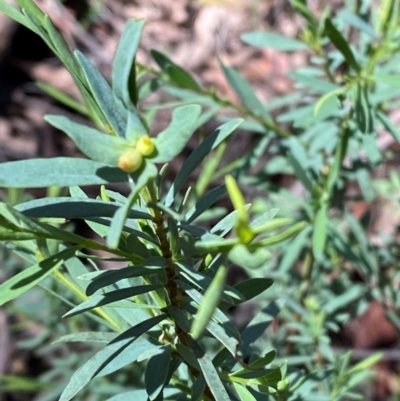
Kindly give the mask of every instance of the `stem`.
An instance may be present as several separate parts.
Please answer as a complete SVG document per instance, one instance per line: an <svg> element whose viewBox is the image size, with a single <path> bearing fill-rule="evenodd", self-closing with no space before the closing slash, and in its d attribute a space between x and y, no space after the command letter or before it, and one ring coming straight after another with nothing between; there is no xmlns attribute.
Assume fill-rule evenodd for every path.
<svg viewBox="0 0 400 401"><path fill-rule="evenodd" d="M154 223L155 230L160 242L160 247L162 252L162 256L168 261L168 265L166 269L167 283L165 287L169 297L170 305L180 309L182 309L181 300L183 299L184 293L178 286L174 280L178 275L173 264L173 257L169 241L166 235L166 230L164 222L164 214L158 209L154 208L153 225ZM181 329L179 325L172 319L174 322L174 327L177 339L185 347L190 348L189 336L185 331ZM156 189L153 180L147 186L148 193L151 201L156 203L158 200ZM190 372L195 379L203 374L187 363L185 362ZM205 391L205 396L214 401L215 399L210 389L207 385Z"/></svg>

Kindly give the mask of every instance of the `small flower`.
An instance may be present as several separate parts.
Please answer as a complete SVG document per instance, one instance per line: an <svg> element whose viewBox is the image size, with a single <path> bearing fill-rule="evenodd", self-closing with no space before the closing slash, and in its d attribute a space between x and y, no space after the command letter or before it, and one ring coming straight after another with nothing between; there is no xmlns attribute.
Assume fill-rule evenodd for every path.
<svg viewBox="0 0 400 401"><path fill-rule="evenodd" d="M142 155L137 149L133 148L130 148L126 150L120 155L118 162L118 167L124 171L130 173L137 171L141 166L143 162L143 158Z"/></svg>
<svg viewBox="0 0 400 401"><path fill-rule="evenodd" d="M136 148L140 154L144 157L149 156L154 152L155 148L155 147L153 140L147 135L143 135L138 141L136 145Z"/></svg>

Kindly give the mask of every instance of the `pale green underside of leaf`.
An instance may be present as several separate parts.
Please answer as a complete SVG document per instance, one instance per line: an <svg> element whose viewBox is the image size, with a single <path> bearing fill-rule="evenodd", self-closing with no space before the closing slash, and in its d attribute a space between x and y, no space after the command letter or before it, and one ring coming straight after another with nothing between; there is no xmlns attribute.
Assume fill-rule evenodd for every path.
<svg viewBox="0 0 400 401"><path fill-rule="evenodd" d="M117 165L120 155L129 147L129 143L126 140L119 137L103 133L92 128L73 122L67 118L62 116L52 116L45 116L45 120L53 126L66 133L75 143L82 152L92 160L115 166Z"/></svg>
<svg viewBox="0 0 400 401"><path fill-rule="evenodd" d="M54 186L73 186L96 185L118 182L128 182L129 175L116 167L111 167L106 164L80 158L76 158L56 157L58 158L36 159L32 159L12 162L0 163L0 187L17 188L36 188Z"/></svg>
<svg viewBox="0 0 400 401"><path fill-rule="evenodd" d="M184 148L192 135L196 127L196 123L201 113L201 106L193 104L179 107L174 110L172 115L172 119L168 127L160 133L158 135L154 140L157 152L151 159L154 163L164 163L169 162L175 158Z"/></svg>
<svg viewBox="0 0 400 401"><path fill-rule="evenodd" d="M127 347L139 338L142 334L146 332L155 325L161 322L165 317L165 315L160 315L155 317L151 318L132 327L117 337L91 358L74 373L70 381L60 397L59 401L69 401L98 374L117 357L122 354Z"/></svg>
<svg viewBox="0 0 400 401"><path fill-rule="evenodd" d="M54 270L59 267L68 259L73 256L80 247L73 247L64 250L36 264L25 269L21 272L15 275L0 286L0 306L9 301L21 295L37 284L47 276Z"/></svg>

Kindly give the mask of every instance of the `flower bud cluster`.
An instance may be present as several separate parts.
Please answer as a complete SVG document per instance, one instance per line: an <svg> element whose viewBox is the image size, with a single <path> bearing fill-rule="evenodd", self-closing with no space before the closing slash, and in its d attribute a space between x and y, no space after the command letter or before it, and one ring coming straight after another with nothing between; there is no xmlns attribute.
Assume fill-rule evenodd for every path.
<svg viewBox="0 0 400 401"><path fill-rule="evenodd" d="M147 134L138 140L135 147L127 148L120 156L118 162L118 167L124 171L130 173L137 171L141 166L143 162L143 158L151 155L155 151L155 146L153 141Z"/></svg>

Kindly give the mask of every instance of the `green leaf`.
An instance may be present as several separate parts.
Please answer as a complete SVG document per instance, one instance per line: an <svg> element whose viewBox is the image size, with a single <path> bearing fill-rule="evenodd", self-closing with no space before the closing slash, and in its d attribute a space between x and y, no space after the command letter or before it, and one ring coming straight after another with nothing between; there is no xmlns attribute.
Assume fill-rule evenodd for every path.
<svg viewBox="0 0 400 401"><path fill-rule="evenodd" d="M246 301L251 299L259 295L268 289L273 284L273 280L268 278L253 278L242 281L234 286L234 289L239 291L244 297Z"/></svg>
<svg viewBox="0 0 400 401"><path fill-rule="evenodd" d="M53 271L59 267L68 259L74 256L76 251L81 248L76 246L64 250L55 254L44 260L43 260L36 264L25 269L8 280L0 286L0 306L21 295L37 284L46 277Z"/></svg>
<svg viewBox="0 0 400 401"><path fill-rule="evenodd" d="M240 339L240 334L236 326L232 324L229 319L219 308L215 308L214 312L212 316L215 320L224 326L225 330L229 331L230 335L238 340ZM185 292L188 296L194 300L196 304L200 306L200 305L204 304L204 296L200 294L197 290L194 289L186 283L179 280L175 280L178 284ZM215 280L215 275L214 278Z"/></svg>
<svg viewBox="0 0 400 401"><path fill-rule="evenodd" d="M319 208L316 214L313 228L312 245L314 257L318 260L322 258L325 247L327 235L327 227L328 215L327 217L328 210L328 206L326 203L322 203Z"/></svg>
<svg viewBox="0 0 400 401"><path fill-rule="evenodd" d="M190 332L193 338L198 339L205 329L220 301L224 288L225 281L227 273L227 269L225 265L221 265L216 273L212 282L206 292L205 292L203 300L200 305L199 309L195 315L193 324Z"/></svg>
<svg viewBox="0 0 400 401"><path fill-rule="evenodd" d="M257 269L263 266L271 257L271 253L264 247L253 247L247 246L243 244L237 244L229 251L228 255L228 259L233 263L237 264L243 268L247 270L252 270Z"/></svg>
<svg viewBox="0 0 400 401"><path fill-rule="evenodd" d="M241 38L242 41L253 46L265 48L270 48L278 50L287 51L292 51L303 50L308 49L308 46L304 43L298 40L286 37L275 33L269 32L249 32L242 35Z"/></svg>
<svg viewBox="0 0 400 401"><path fill-rule="evenodd" d="M99 373L104 368L112 362L117 357L121 354L129 356L123 353L129 345L138 339L141 335L166 318L166 315L160 315L149 319L134 326L127 330L105 346L105 348L100 351L80 367L73 375L67 386L62 393L59 401L69 401Z"/></svg>
<svg viewBox="0 0 400 401"><path fill-rule="evenodd" d="M93 295L96 291L102 288L109 286L127 278L140 277L155 273L154 269L149 269L142 266L135 265L120 269L103 271L93 272L97 274L96 275L88 286L86 290L86 295L89 296ZM81 276L80 279L87 279Z"/></svg>
<svg viewBox="0 0 400 401"><path fill-rule="evenodd" d="M235 382L233 382L233 385L236 391L238 396L241 401L256 401L256 399L246 387L242 385Z"/></svg>
<svg viewBox="0 0 400 401"><path fill-rule="evenodd" d="M349 290L344 293L333 298L326 303L322 305L322 309L328 314L332 314L342 308L346 307L360 298L367 292L367 289L361 285L353 284Z"/></svg>
<svg viewBox="0 0 400 401"><path fill-rule="evenodd" d="M377 353L368 357L355 365L349 370L345 373L349 376L353 374L358 371L364 371L369 369L383 358L383 354L381 353Z"/></svg>
<svg viewBox="0 0 400 401"><path fill-rule="evenodd" d="M378 36L375 32L372 26L358 15L354 14L347 9L344 9L338 14L340 18L346 22L350 25L363 32L370 36L372 38L376 39Z"/></svg>
<svg viewBox="0 0 400 401"><path fill-rule="evenodd" d="M113 90L117 98L123 101L126 106L131 109L134 110L137 100L136 87L135 60L136 54L140 41L140 39L144 24L144 20L129 19L125 27L119 42L113 63L112 72L112 78ZM142 135L145 133L144 127L138 124L137 130L142 131Z"/></svg>
<svg viewBox="0 0 400 401"><path fill-rule="evenodd" d="M126 111L120 101L115 97L111 88L103 76L85 56L80 52L76 50L75 55L79 62L84 72L88 84L96 102L106 118L109 125L107 128L121 137L124 137L126 128L127 120Z"/></svg>
<svg viewBox="0 0 400 401"><path fill-rule="evenodd" d="M153 139L157 151L153 157L153 155L149 157L154 163L167 163L174 159L184 148L195 130L197 119L199 118L201 111L201 106L192 104L176 108L173 112L171 121L168 127L160 133L159 133L157 137Z"/></svg>
<svg viewBox="0 0 400 401"><path fill-rule="evenodd" d="M29 20L18 10L17 9L6 2L2 0L1 2L0 0L0 11L20 24L24 25L25 26L30 29L31 29L31 24Z"/></svg>
<svg viewBox="0 0 400 401"><path fill-rule="evenodd" d="M177 261L176 265L180 271L180 275L193 284L197 287L205 291L210 285L212 281L212 277L211 277L191 268L183 263ZM221 301L225 302L233 306L232 298L238 303L245 300L242 294L238 291L232 287L225 285L224 288L224 292L222 295Z"/></svg>
<svg viewBox="0 0 400 401"><path fill-rule="evenodd" d="M66 133L75 143L80 150L86 155L93 160L116 166L120 156L129 146L128 142L121 138L107 134L102 133L92 128L79 124L73 122L67 118L62 116L45 116L45 120L55 127Z"/></svg>
<svg viewBox="0 0 400 401"><path fill-rule="evenodd" d="M242 332L241 336L244 344L241 348L243 352L262 335L276 317L284 305L284 301L281 299L272 302L261 310L249 323L246 327Z"/></svg>
<svg viewBox="0 0 400 401"><path fill-rule="evenodd" d="M337 91L342 88L331 82L320 79L313 76L298 72L293 71L286 74L297 83L305 85L307 87L311 88L314 93L321 94L323 95L333 91Z"/></svg>
<svg viewBox="0 0 400 401"><path fill-rule="evenodd" d="M378 111L377 116L379 121L381 122L385 129L389 131L392 135L396 141L400 143L400 129L383 113Z"/></svg>
<svg viewBox="0 0 400 401"><path fill-rule="evenodd" d="M150 339L141 338L128 346L124 351L118 355L106 366L100 371L96 375L96 377L103 377L115 372L124 367L132 364L139 361L141 358L147 354L156 353L162 344L154 339L148 338Z"/></svg>
<svg viewBox="0 0 400 401"><path fill-rule="evenodd" d="M146 391L144 390L135 390L133 391L125 392L112 397L106 400L107 401L124 401L128 400L143 401L148 401L148 396Z"/></svg>
<svg viewBox="0 0 400 401"><path fill-rule="evenodd" d="M257 115L268 118L268 113L266 109L256 95L254 91L248 81L237 72L234 68L226 66L220 61L220 64L224 74L229 84L238 96L244 106L249 110Z"/></svg>
<svg viewBox="0 0 400 401"><path fill-rule="evenodd" d="M309 159L306 154L304 148L300 143L298 139L294 138L289 138L291 139L284 142L288 145L289 151L287 157L289 162L292 166L296 176L303 184L310 193L314 192L313 191L313 187L312 180L308 171L307 166L308 168Z"/></svg>
<svg viewBox="0 0 400 401"><path fill-rule="evenodd" d="M79 342L108 343L114 339L117 335L116 333L106 332L77 332L79 333L68 334L61 337L56 340L52 344L67 342Z"/></svg>
<svg viewBox="0 0 400 401"><path fill-rule="evenodd" d="M205 389L206 384L204 378L201 376L199 376L194 382L192 386L191 393L191 401L199 401L203 396Z"/></svg>
<svg viewBox="0 0 400 401"><path fill-rule="evenodd" d="M311 10L308 7L305 1L303 0L291 0L291 4L294 9L308 22L308 26L314 34L318 29L318 21Z"/></svg>
<svg viewBox="0 0 400 401"><path fill-rule="evenodd" d="M77 198L61 197L57 198L47 198L37 199L22 203L16 206L15 209L27 216L38 218L48 217L47 218L83 219L99 217L112 217L119 208L117 203L106 202L98 200ZM131 219L151 219L151 215L143 211L132 209L129 210L127 217Z"/></svg>
<svg viewBox="0 0 400 401"><path fill-rule="evenodd" d="M210 390L213 395L215 400L222 401L230 401L230 398L223 385L219 376L218 372L212 362L210 358L201 348L199 344L195 343L192 347L193 350L203 373L206 382Z"/></svg>
<svg viewBox="0 0 400 401"><path fill-rule="evenodd" d="M237 219L237 211L235 210L226 216L215 225L210 231L211 234L214 234L223 237L233 228L235 223ZM248 211L251 205L250 204L246 204L245 206L247 211Z"/></svg>
<svg viewBox="0 0 400 401"><path fill-rule="evenodd" d="M118 168L102 163L80 158L71 158L60 157L56 158L34 159L0 163L0 187L17 188L35 188L55 186L65 187L70 186L98 185L116 182L128 182L129 175Z"/></svg>
<svg viewBox="0 0 400 401"><path fill-rule="evenodd" d="M163 287L163 285L140 285L133 287L120 289L113 291L108 292L100 295L94 296L88 300L78 305L68 312L62 316L65 318L74 316L95 308L112 303L118 301L126 299L142 294L156 290Z"/></svg>
<svg viewBox="0 0 400 401"><path fill-rule="evenodd" d="M217 202L226 192L226 188L224 184L220 186L215 188L200 198L198 200L194 206L186 213L185 217L186 223L190 223L194 221L198 217L211 208L211 206Z"/></svg>
<svg viewBox="0 0 400 401"><path fill-rule="evenodd" d="M364 133L371 133L373 130L373 119L372 115L371 108L368 98L368 90L365 85L357 84L355 91L354 107L355 115L355 119L361 132Z"/></svg>
<svg viewBox="0 0 400 401"><path fill-rule="evenodd" d="M183 164L169 190L165 199L165 203L167 206L171 206L176 195L193 172L201 163L208 154L230 136L235 129L242 123L243 119L234 119L220 126L209 135L196 147Z"/></svg>
<svg viewBox="0 0 400 401"><path fill-rule="evenodd" d="M134 182L134 187L125 204L116 211L113 217L108 235L107 236L107 245L112 248L117 248L119 243L122 232L124 228L125 222L136 199L139 192L149 181L157 176L157 169L154 164L144 161L142 168L130 176Z"/></svg>
<svg viewBox="0 0 400 401"><path fill-rule="evenodd" d="M218 324L211 320L209 320L206 329L208 332L224 345L227 350L232 354L235 358L237 354L237 349L240 342L232 336L222 325Z"/></svg>
<svg viewBox="0 0 400 401"><path fill-rule="evenodd" d="M261 357L255 360L248 365L248 367L244 367L232 373L232 375L237 376L244 375L242 374L248 373L255 370L259 370L262 368L264 368L271 363L272 363L276 356L276 350L272 350L268 352L268 353Z"/></svg>
<svg viewBox="0 0 400 401"><path fill-rule="evenodd" d="M59 32L54 26L49 16L43 14L44 18L42 22L43 26L48 34L49 41L47 40L47 36L41 35L66 67L76 82L84 98L89 104L94 106L95 114L100 114L98 109L92 100L92 96L87 92L85 79L81 69L78 63L65 40ZM29 13L29 18L33 15L26 9Z"/></svg>
<svg viewBox="0 0 400 401"><path fill-rule="evenodd" d="M195 80L189 73L169 59L167 56L160 52L153 49L150 52L153 58L162 70L168 75L172 82L180 87L197 91L202 90Z"/></svg>
<svg viewBox="0 0 400 401"><path fill-rule="evenodd" d="M312 227L308 225L303 231L299 233L297 237L292 240L289 245L285 246L285 251L282 257L279 267L279 271L286 274L286 272L290 271L293 266L300 258L302 250L306 248L309 243L309 238L312 231Z"/></svg>
<svg viewBox="0 0 400 401"><path fill-rule="evenodd" d="M351 67L358 73L361 69L360 65L357 62L351 49L348 44L348 41L343 37L341 33L333 24L331 20L328 17L325 21L325 28L324 32L326 36L328 36L331 41L336 48L341 52L344 58Z"/></svg>
<svg viewBox="0 0 400 401"><path fill-rule="evenodd" d="M16 0L20 7L22 8L32 16L37 24L37 25L42 26L43 26L45 16L41 10L35 3L34 1L30 0Z"/></svg>
<svg viewBox="0 0 400 401"><path fill-rule="evenodd" d="M327 183L327 188L330 194L331 193L338 180L342 167L342 163L346 155L350 134L351 133L349 129L345 129L342 138L340 139L339 146L336 147L335 157L334 158L334 162L329 172Z"/></svg>
<svg viewBox="0 0 400 401"><path fill-rule="evenodd" d="M150 399L151 400L155 400L162 391L165 385L167 384L166 381L168 374L169 367L171 359L171 345L167 345L158 349L157 354L153 355L148 362L145 373L145 381L146 391Z"/></svg>

